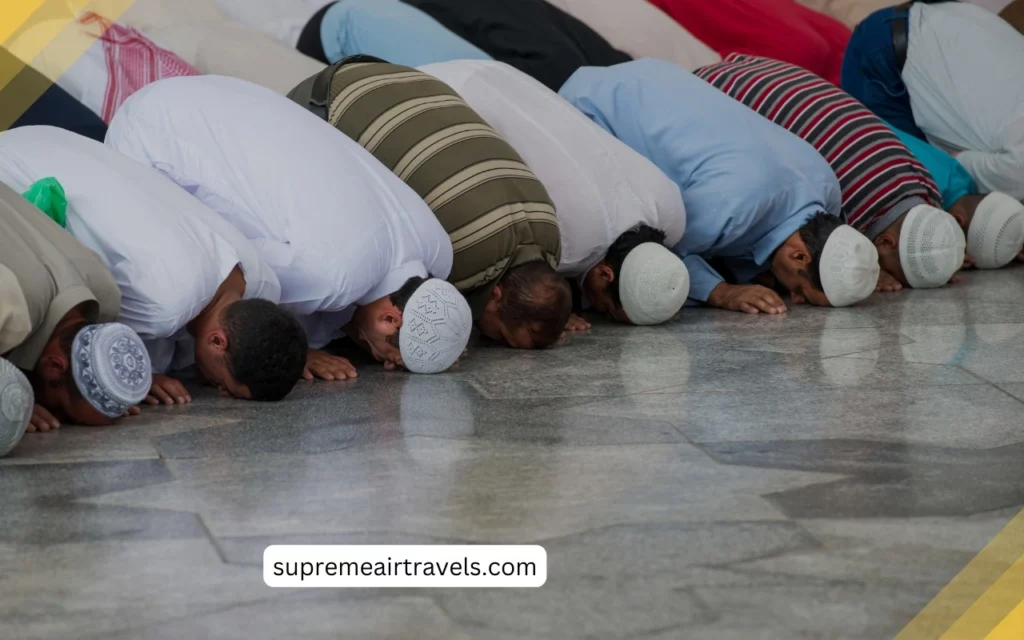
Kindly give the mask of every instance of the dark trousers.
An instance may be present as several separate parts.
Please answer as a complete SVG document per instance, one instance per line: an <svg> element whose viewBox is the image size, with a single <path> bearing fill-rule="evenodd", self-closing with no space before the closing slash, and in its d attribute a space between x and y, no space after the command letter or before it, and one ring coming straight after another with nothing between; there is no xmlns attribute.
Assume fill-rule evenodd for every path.
<svg viewBox="0 0 1024 640"><path fill-rule="evenodd" d="M321 32L321 25L327 12L336 2L332 2L321 8L310 20L305 26L301 33L296 47L299 52L325 64L330 64L325 54Z"/></svg>
<svg viewBox="0 0 1024 640"><path fill-rule="evenodd" d="M36 125L47 125L62 128L103 143L108 128L100 117L91 111L58 86L54 84L15 121L11 128Z"/></svg>
<svg viewBox="0 0 1024 640"><path fill-rule="evenodd" d="M843 90L861 102L877 115L894 126L923 140L925 136L914 120L908 90L903 80L893 41L893 20L898 17L906 18L909 12L907 8L896 7L878 11L868 17L857 26L847 46L842 68L841 81Z"/></svg>

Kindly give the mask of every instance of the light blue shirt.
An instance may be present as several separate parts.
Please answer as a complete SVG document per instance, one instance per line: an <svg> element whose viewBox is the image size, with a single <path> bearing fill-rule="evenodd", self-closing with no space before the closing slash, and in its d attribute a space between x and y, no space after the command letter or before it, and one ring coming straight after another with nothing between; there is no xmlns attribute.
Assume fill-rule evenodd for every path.
<svg viewBox="0 0 1024 640"><path fill-rule="evenodd" d="M351 55L368 54L395 64L416 67L433 63L464 59L492 59L489 55L449 30L426 13L399 0L343 0L336 3L327 11L321 24L321 38L326 58L331 64Z"/></svg>
<svg viewBox="0 0 1024 640"><path fill-rule="evenodd" d="M674 249L688 267L691 280L690 299L704 303L723 279L706 261L723 257L740 283L746 283L770 267L769 262L775 250L819 211L841 216L841 188L829 164L812 146L673 63L645 59L606 68L586 67L575 72L559 93L594 121L658 166L681 188L688 217L686 233Z"/></svg>
<svg viewBox="0 0 1024 640"><path fill-rule="evenodd" d="M912 135L902 131L890 124L886 123L897 135L904 144L931 174L943 197L943 208L948 210L957 200L966 195L973 195L978 193L977 185L969 173L959 161L944 151Z"/></svg>

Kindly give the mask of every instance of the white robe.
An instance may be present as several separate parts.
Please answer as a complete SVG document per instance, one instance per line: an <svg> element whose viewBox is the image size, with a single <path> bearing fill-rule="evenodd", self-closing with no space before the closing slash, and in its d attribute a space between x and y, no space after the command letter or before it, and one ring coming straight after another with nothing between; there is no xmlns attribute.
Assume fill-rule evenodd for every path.
<svg viewBox="0 0 1024 640"><path fill-rule="evenodd" d="M1001 18L977 6L958 2L935 4L914 3L910 9L908 49L903 75L910 97L915 122L933 144L954 155L973 177L983 193L999 191L1024 200L1024 37Z"/></svg>
<svg viewBox="0 0 1024 640"><path fill-rule="evenodd" d="M448 84L519 153L545 186L555 203L560 230L562 256L558 271L569 278L582 276L603 259L610 247L621 234L642 223L666 232L665 244L670 247L679 242L685 230L686 214L680 189L654 164L605 131L545 86L504 63L487 61L453 61L422 66L421 70Z"/></svg>
<svg viewBox="0 0 1024 640"><path fill-rule="evenodd" d="M142 163L156 167L240 230L256 247L281 280L281 305L296 314L308 329L312 346L322 346L345 323L356 305L366 304L398 290L410 276L448 278L454 257L449 237L430 209L417 194L362 147L313 114L269 89L238 79L214 76L171 79L151 84L128 99L111 122L106 144ZM314 315L321 316L330 326L317 331Z"/></svg>
<svg viewBox="0 0 1024 640"><path fill-rule="evenodd" d="M184 327L206 307L234 267L240 265L246 280L245 298L258 298L277 303L281 288L275 274L261 261L253 246L234 228L160 174L89 139L52 127L23 127L0 134L0 180L21 193L41 178L54 177L62 184L68 201L67 230L106 261L122 293L120 320L137 331L147 344L156 373L187 367L193 363L194 344Z"/></svg>

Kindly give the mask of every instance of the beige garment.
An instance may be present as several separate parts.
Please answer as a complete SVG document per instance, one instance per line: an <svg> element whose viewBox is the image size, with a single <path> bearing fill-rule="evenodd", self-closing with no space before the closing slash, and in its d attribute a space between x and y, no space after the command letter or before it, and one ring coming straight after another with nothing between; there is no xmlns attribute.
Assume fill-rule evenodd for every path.
<svg viewBox="0 0 1024 640"><path fill-rule="evenodd" d="M27 303L16 276L6 267L0 264L0 354L4 354L23 342L31 330L31 325Z"/></svg>
<svg viewBox="0 0 1024 640"><path fill-rule="evenodd" d="M698 39L674 20L646 0L547 0L553 5L583 22L607 40L611 45L635 58L649 57L674 62L691 71L698 67L719 62L722 57Z"/></svg>
<svg viewBox="0 0 1024 640"><path fill-rule="evenodd" d="M15 366L24 369L33 368L57 325L76 306L86 303L84 310L87 319L99 322L107 322L115 320L120 308L120 292L113 277L100 257L86 248L34 206L5 184L0 183L0 262L14 274L24 295L31 325L28 337L7 356Z"/></svg>
<svg viewBox="0 0 1024 640"><path fill-rule="evenodd" d="M151 29L175 25L228 20L226 16L212 0L134 0L118 21L145 32Z"/></svg>
<svg viewBox="0 0 1024 640"><path fill-rule="evenodd" d="M802 4L830 16L852 28L868 16L878 10L901 4L903 0L797 0Z"/></svg>
<svg viewBox="0 0 1024 640"><path fill-rule="evenodd" d="M145 34L161 47L171 50L202 73L240 78L266 87L283 95L307 78L317 74L324 69L325 65L304 55L280 41L245 25L226 22L208 22L199 24L182 24L159 27L147 30Z"/></svg>

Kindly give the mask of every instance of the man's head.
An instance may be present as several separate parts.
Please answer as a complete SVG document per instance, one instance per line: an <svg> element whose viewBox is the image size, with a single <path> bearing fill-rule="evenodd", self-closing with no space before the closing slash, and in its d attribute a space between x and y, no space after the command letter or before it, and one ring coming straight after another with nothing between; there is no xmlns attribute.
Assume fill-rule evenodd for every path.
<svg viewBox="0 0 1024 640"><path fill-rule="evenodd" d="M60 322L46 345L32 373L32 379L37 403L45 407L61 421L88 426L106 426L144 399L151 386L152 370L149 356L141 339L133 330L119 323L95 324L87 322L82 314L74 312Z"/></svg>
<svg viewBox="0 0 1024 640"><path fill-rule="evenodd" d="M491 296L477 322L483 334L489 338L514 348L531 349L545 348L555 343L563 333L572 311L572 295L568 284L550 265L542 261L533 261L510 269L492 288Z"/></svg>
<svg viewBox="0 0 1024 640"><path fill-rule="evenodd" d="M1024 240L1024 205L1006 194L1000 193L992 193L985 196L971 195L962 197L949 208L949 213L957 222L967 235L967 254L972 258L977 267L986 269L1001 268L1013 260L1021 251Z"/></svg>
<svg viewBox="0 0 1024 640"><path fill-rule="evenodd" d="M675 315L684 303L689 291L689 275L681 260L663 246L665 233L644 224L621 234L612 245L603 260L588 271L583 280L583 289L593 308L621 323L650 325L662 323Z"/></svg>
<svg viewBox="0 0 1024 640"><path fill-rule="evenodd" d="M453 285L442 280L413 277L406 281L398 291L358 308L346 329L349 335L389 369L404 367L415 373L438 373L448 369L462 355L472 331L472 318L468 303Z"/></svg>
<svg viewBox="0 0 1024 640"><path fill-rule="evenodd" d="M836 216L820 212L803 227L784 241L771 258L771 270L777 281L790 292L791 300L797 304L808 303L818 306L848 306L868 297L877 284L879 269L877 252L869 240Z"/></svg>
<svg viewBox="0 0 1024 640"><path fill-rule="evenodd" d="M916 288L932 288L944 286L963 265L966 242L963 232L950 214L929 205L922 204L914 207L877 236L873 241L879 256L879 265L905 286Z"/></svg>
<svg viewBox="0 0 1024 640"><path fill-rule="evenodd" d="M195 334L195 364L200 375L209 383L219 388L222 394L238 398L265 401L280 401L290 392L303 373L308 350L306 333L296 319L288 312L268 301L252 299L235 301L197 327Z"/></svg>

